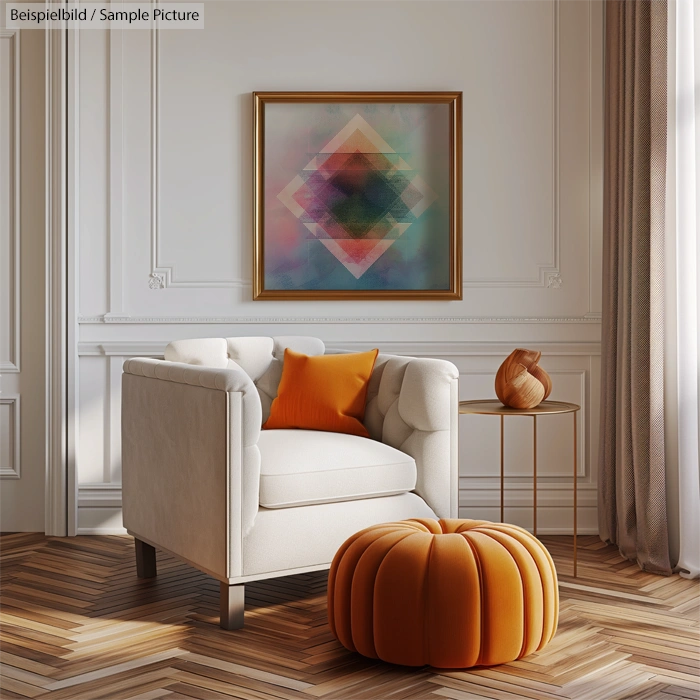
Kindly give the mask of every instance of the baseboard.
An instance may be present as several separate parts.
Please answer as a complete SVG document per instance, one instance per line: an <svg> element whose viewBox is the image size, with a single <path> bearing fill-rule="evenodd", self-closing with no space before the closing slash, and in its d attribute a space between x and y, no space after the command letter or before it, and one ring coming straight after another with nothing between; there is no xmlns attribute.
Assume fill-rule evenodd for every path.
<svg viewBox="0 0 700 700"><path fill-rule="evenodd" d="M125 528L87 528L78 528L76 532L76 536L118 536L126 536L128 534ZM562 531L560 528L544 528L538 527L538 535L570 536L573 535L573 530ZM578 529L577 536L583 536L598 535L598 528L588 527Z"/></svg>
<svg viewBox="0 0 700 700"><path fill-rule="evenodd" d="M76 531L77 536L87 535L100 536L108 536L119 535L126 536L128 534L125 528L100 528L78 527Z"/></svg>

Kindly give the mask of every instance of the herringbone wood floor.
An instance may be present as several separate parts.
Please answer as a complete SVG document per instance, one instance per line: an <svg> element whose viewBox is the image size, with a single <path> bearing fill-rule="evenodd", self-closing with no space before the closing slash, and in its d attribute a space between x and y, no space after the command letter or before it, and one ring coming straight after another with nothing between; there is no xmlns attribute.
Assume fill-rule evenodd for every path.
<svg viewBox="0 0 700 700"><path fill-rule="evenodd" d="M365 699L560 700L568 698L599 700L700 698L700 584L676 577L664 578L643 573L593 536L580 538L579 578L572 578L570 537L542 537L554 557L560 574L561 612L558 634L546 649L521 661L498 667L450 672L396 667L348 653L334 640L326 624L325 571L247 585L246 629L229 633L218 628L218 583L173 558L158 552L158 579L146 581L136 579L133 540L127 537L48 538L27 533L1 536L1 697L52 700L173 700L177 699L226 700L237 698L261 700Z"/></svg>

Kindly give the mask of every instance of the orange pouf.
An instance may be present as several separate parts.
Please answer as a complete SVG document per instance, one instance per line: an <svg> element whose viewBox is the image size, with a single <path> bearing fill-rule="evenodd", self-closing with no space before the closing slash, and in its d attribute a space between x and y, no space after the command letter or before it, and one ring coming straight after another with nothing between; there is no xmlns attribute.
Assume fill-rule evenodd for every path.
<svg viewBox="0 0 700 700"><path fill-rule="evenodd" d="M328 587L328 612L331 631L347 649L391 663L414 666L430 665L441 668L461 668L510 662L543 648L555 634L558 618L557 574L551 556L540 542L525 530L513 525L470 520L449 519L443 520L421 519L375 525L354 535L341 546L331 565Z"/></svg>

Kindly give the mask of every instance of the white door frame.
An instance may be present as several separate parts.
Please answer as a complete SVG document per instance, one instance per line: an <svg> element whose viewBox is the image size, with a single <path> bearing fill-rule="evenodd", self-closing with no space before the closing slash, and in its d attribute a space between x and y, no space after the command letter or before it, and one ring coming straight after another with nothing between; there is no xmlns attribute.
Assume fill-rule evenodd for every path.
<svg viewBox="0 0 700 700"><path fill-rule="evenodd" d="M69 379L73 374L75 350L75 324L68 325L75 312L69 313L76 297L69 290L69 280L75 280L74 267L69 264L68 250L75 250L69 241L68 198L70 188L68 168L68 30L60 28L46 31L45 104L45 200L46 204L45 239L45 272L46 288L45 311L46 412L45 517L45 533L56 537L75 533L74 517L69 517L71 512L75 513L75 480L69 468L74 441L70 439L70 431L74 430L75 391L70 389Z"/></svg>

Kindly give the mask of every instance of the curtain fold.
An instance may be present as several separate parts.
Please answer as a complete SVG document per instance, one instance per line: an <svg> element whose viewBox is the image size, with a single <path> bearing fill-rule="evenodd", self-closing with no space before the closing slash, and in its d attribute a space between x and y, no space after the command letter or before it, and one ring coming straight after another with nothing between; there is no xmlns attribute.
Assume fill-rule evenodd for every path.
<svg viewBox="0 0 700 700"><path fill-rule="evenodd" d="M667 99L667 0L644 1L606 0L606 12L604 214L602 354L602 393L599 471L599 530L601 538L618 546L622 555L637 562L644 570L665 574L672 573L669 558L664 449L664 236L666 181Z"/></svg>

